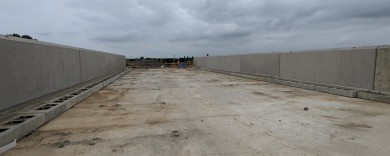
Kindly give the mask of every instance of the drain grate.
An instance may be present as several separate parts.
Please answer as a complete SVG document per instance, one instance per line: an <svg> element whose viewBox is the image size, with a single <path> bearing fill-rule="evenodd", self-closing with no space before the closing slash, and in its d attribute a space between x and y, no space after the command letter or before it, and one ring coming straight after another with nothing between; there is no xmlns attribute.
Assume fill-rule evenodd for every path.
<svg viewBox="0 0 390 156"><path fill-rule="evenodd" d="M30 118L35 117L31 115L29 116L20 116L14 120L26 120Z"/></svg>
<svg viewBox="0 0 390 156"><path fill-rule="evenodd" d="M61 103L73 97L74 96L66 96L62 97L52 102L55 103Z"/></svg>
<svg viewBox="0 0 390 156"><path fill-rule="evenodd" d="M93 84L92 84L86 87L87 88L92 88L99 84L100 83L95 83Z"/></svg>
<svg viewBox="0 0 390 156"><path fill-rule="evenodd" d="M25 121L29 119L35 117L32 115L27 115L29 116L23 115L25 116L20 116L14 119L3 124L4 125L9 125L7 126L13 125L17 125L24 122Z"/></svg>
<svg viewBox="0 0 390 156"><path fill-rule="evenodd" d="M59 99L57 100L67 100L73 97L74 96L65 96Z"/></svg>
<svg viewBox="0 0 390 156"><path fill-rule="evenodd" d="M24 122L26 120L13 120L11 121L10 121L4 124L5 125L16 125Z"/></svg>
<svg viewBox="0 0 390 156"><path fill-rule="evenodd" d="M81 94L77 92L76 92L69 94L75 96Z"/></svg>
<svg viewBox="0 0 390 156"><path fill-rule="evenodd" d="M47 110L55 106L57 106L57 104L46 104L36 109L37 110Z"/></svg>
<svg viewBox="0 0 390 156"><path fill-rule="evenodd" d="M8 130L7 128L0 128L0 133L4 132Z"/></svg>
<svg viewBox="0 0 390 156"><path fill-rule="evenodd" d="M101 81L99 82L104 82L110 79L111 78L107 78Z"/></svg>
<svg viewBox="0 0 390 156"><path fill-rule="evenodd" d="M56 103L61 103L65 101L63 100L56 100L52 102Z"/></svg>
<svg viewBox="0 0 390 156"><path fill-rule="evenodd" d="M70 95L74 95L73 96L81 94L83 91L79 90L79 91L74 92Z"/></svg>
<svg viewBox="0 0 390 156"><path fill-rule="evenodd" d="M35 110L47 110L51 108L52 107L48 107L45 106L41 107L40 107Z"/></svg>

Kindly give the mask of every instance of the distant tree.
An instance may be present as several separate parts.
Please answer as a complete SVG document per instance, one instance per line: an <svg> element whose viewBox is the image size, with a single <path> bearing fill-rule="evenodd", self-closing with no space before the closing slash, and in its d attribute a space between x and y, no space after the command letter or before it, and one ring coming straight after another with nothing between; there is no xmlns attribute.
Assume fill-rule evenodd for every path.
<svg viewBox="0 0 390 156"><path fill-rule="evenodd" d="M14 32L11 36L17 37L21 37L19 34L15 33Z"/></svg>
<svg viewBox="0 0 390 156"><path fill-rule="evenodd" d="M208 56L209 56L209 54L205 55Z"/></svg>
<svg viewBox="0 0 390 156"><path fill-rule="evenodd" d="M32 39L30 40L34 39L30 36L28 35L23 35L20 37L27 39Z"/></svg>
<svg viewBox="0 0 390 156"><path fill-rule="evenodd" d="M142 60L145 58L142 56L139 58Z"/></svg>
<svg viewBox="0 0 390 156"><path fill-rule="evenodd" d="M11 33L13 34L7 34L7 36L10 36L22 38L34 40L38 40L37 39L33 39L31 36L27 35L22 35L22 36L16 33Z"/></svg>

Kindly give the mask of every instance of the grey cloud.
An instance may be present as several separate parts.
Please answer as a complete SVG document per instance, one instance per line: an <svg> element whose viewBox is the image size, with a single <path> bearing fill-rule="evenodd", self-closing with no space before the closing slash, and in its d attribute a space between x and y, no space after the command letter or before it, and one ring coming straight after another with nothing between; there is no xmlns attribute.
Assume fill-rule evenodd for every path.
<svg viewBox="0 0 390 156"><path fill-rule="evenodd" d="M38 35L43 36L48 36L52 35L52 32L47 31L43 31L41 32L37 32Z"/></svg>
<svg viewBox="0 0 390 156"><path fill-rule="evenodd" d="M177 42L181 43L186 42L207 41L209 44L213 44L218 42L229 41L227 40L233 41L231 40L235 41L238 39L246 37L251 35L252 32L248 31L238 30L234 30L232 31L227 31L217 32L211 31L213 32L208 32L197 34L183 34L171 40L173 42Z"/></svg>
<svg viewBox="0 0 390 156"><path fill-rule="evenodd" d="M45 0L27 1L16 0L12 1L1 1L0 5L7 7L0 10L0 17L6 24L0 25L1 34L16 32L31 34L36 34L36 38L46 41L99 50L104 50L124 54L130 57L137 57L141 55L147 57L170 57L174 55L203 55L206 51L210 53L227 54L253 52L268 52L273 51L317 48L327 48L373 44L388 44L390 40L389 36L390 14L390 1L386 0L282 0L176 0L157 1L153 0L118 0L114 1L98 0L61 0L55 1ZM9 8L15 7L20 8L16 11Z"/></svg>
<svg viewBox="0 0 390 156"><path fill-rule="evenodd" d="M134 33L120 34L110 34L100 35L90 39L93 39L91 40L102 42L121 43L123 43L133 41L137 41L141 39L140 35L135 32Z"/></svg>

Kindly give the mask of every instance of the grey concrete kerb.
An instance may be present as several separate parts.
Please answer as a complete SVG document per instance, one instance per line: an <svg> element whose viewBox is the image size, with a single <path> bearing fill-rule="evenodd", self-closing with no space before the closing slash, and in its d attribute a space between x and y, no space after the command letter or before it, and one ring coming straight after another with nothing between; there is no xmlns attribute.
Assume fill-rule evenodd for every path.
<svg viewBox="0 0 390 156"><path fill-rule="evenodd" d="M298 81L280 79L272 77L266 77L255 75L251 75L245 74L226 71L217 70L204 68L197 68L199 69L211 72L213 72L230 75L240 77L257 80L269 82L288 86L310 90L327 93L354 98L356 98L359 90L337 87L322 85L305 82L296 82Z"/></svg>

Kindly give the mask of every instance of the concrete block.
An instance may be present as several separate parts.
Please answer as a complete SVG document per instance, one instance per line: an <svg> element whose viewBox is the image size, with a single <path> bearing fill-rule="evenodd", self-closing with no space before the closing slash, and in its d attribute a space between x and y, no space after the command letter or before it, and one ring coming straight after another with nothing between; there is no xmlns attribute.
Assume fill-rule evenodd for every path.
<svg viewBox="0 0 390 156"><path fill-rule="evenodd" d="M102 83L104 87L112 83L114 80L115 79L112 78L108 79L102 82Z"/></svg>
<svg viewBox="0 0 390 156"><path fill-rule="evenodd" d="M131 69L127 69L123 70L123 71L108 79L104 81L102 81L103 87L104 87L110 84L116 80L120 78L124 75L131 71Z"/></svg>
<svg viewBox="0 0 390 156"><path fill-rule="evenodd" d="M8 144L14 140L12 139L16 139L19 137L17 137L21 130L20 127L12 126L0 126L0 147L2 147Z"/></svg>
<svg viewBox="0 0 390 156"><path fill-rule="evenodd" d="M1 129L7 129L6 131L0 132L0 146L3 146L9 143L15 138L15 139L19 139L41 126L46 122L46 119L45 114L16 114L12 119L7 121L0 124Z"/></svg>
<svg viewBox="0 0 390 156"><path fill-rule="evenodd" d="M77 99L78 102L80 102L84 100L85 99L98 91L104 87L102 83L99 83L98 85L94 87L87 90L80 95Z"/></svg>
<svg viewBox="0 0 390 156"><path fill-rule="evenodd" d="M375 101L386 103L389 103L390 105L390 95L382 94L375 93L363 92L358 92L358 96L356 97L363 99Z"/></svg>
<svg viewBox="0 0 390 156"><path fill-rule="evenodd" d="M379 91L390 92L390 46L380 46L379 48L378 46L376 61L375 78L375 82L374 89Z"/></svg>
<svg viewBox="0 0 390 156"><path fill-rule="evenodd" d="M72 107L82 101L83 99L79 98L76 96L73 97L65 101L64 102L64 103L66 110L70 109ZM87 97L91 95L86 95L86 97L84 99Z"/></svg>
<svg viewBox="0 0 390 156"><path fill-rule="evenodd" d="M314 84L298 82L288 81L282 80L278 80L277 83L282 84L288 86L310 90L327 93L337 95L349 97L353 98L357 97L357 90L352 90L344 88L337 88L325 86L322 86Z"/></svg>
<svg viewBox="0 0 390 156"><path fill-rule="evenodd" d="M48 103L37 107L27 112L30 113L36 113L45 114L46 119L46 123L47 122L53 119L61 114L66 111L66 105L63 103Z"/></svg>

